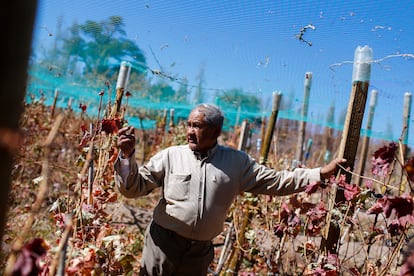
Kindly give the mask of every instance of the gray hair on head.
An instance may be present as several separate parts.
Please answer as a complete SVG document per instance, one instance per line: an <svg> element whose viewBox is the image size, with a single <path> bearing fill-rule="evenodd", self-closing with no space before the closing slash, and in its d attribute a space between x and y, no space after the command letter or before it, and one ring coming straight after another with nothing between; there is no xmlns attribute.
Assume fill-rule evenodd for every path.
<svg viewBox="0 0 414 276"><path fill-rule="evenodd" d="M213 126L217 126L221 129L223 125L224 117L223 113L220 108L215 105L206 103L202 103L198 105L197 105L195 109L197 109L205 115L205 122L210 125Z"/></svg>

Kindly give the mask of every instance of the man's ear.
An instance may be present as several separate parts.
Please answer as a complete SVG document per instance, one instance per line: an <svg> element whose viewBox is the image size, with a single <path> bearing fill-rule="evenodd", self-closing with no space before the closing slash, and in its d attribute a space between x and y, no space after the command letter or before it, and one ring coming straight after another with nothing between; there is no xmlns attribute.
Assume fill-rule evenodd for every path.
<svg viewBox="0 0 414 276"><path fill-rule="evenodd" d="M214 133L216 137L219 137L221 134L221 128L220 127L216 127L214 130Z"/></svg>

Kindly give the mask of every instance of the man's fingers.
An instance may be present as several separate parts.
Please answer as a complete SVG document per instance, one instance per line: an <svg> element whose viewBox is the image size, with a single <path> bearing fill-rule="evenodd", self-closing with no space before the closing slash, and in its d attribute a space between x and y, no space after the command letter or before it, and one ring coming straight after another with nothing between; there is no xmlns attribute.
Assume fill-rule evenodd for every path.
<svg viewBox="0 0 414 276"><path fill-rule="evenodd" d="M133 134L134 134L134 127L130 126L126 126L128 127L124 127L120 129L119 128L118 135Z"/></svg>

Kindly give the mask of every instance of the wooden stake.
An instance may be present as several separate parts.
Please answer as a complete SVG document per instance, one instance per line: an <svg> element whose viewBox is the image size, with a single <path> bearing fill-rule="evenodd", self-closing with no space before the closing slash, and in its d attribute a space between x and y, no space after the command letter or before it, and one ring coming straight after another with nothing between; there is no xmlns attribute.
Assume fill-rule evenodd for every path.
<svg viewBox="0 0 414 276"><path fill-rule="evenodd" d="M363 118L369 83L357 81L353 85L345 123L338 155L339 158L344 158L347 160L346 165L352 171L355 159L360 135L360 131ZM327 219L327 226L321 242L321 246L324 252L336 253L338 247L338 243L340 235L340 222L335 218L330 217L331 212L329 212ZM332 196L327 210L332 210L337 203L345 202L343 190L336 188L338 187L332 186ZM338 175L345 174L347 183L350 183L352 174L340 168Z"/></svg>
<svg viewBox="0 0 414 276"><path fill-rule="evenodd" d="M278 93L274 92L273 95L273 102L272 111L269 119L269 123L266 131L265 138L262 144L260 158L260 164L266 164L271 143L277 118L280 103L282 94L280 92Z"/></svg>
<svg viewBox="0 0 414 276"><path fill-rule="evenodd" d="M309 99L310 90L311 86L312 74L311 72L307 72L305 75L304 88L304 100L302 108L302 114L299 129L298 141L296 151L296 161L300 163L302 162L304 141L305 140L306 124L306 118L308 113Z"/></svg>
<svg viewBox="0 0 414 276"><path fill-rule="evenodd" d="M239 140L238 149L239 150L245 151L247 142L250 129L247 120L243 120L241 128L240 136Z"/></svg>
<svg viewBox="0 0 414 276"><path fill-rule="evenodd" d="M364 114L369 84L372 58L372 49L367 46L362 47L358 46L355 51L352 81L353 84L341 141L337 157L346 159L346 165L352 172L354 164L360 135L361 126ZM323 252L336 254L339 248L340 228L340 224L339 217L331 217L335 205L341 203L345 202L344 191L335 186L332 186L328 209L329 210L326 222L326 227L321 242L321 248ZM345 175L347 184L349 183L353 174L341 168L337 176Z"/></svg>
<svg viewBox="0 0 414 276"><path fill-rule="evenodd" d="M58 89L55 89L54 99L53 104L51 110L51 118L55 117L54 116L55 111L56 107L57 99L58 99L59 91Z"/></svg>
<svg viewBox="0 0 414 276"><path fill-rule="evenodd" d="M354 182L361 186L362 182L362 178L359 176L363 176L364 174L365 167L367 154L369 145L370 137L370 132L372 128L372 124L375 111L375 107L377 99L377 94L378 94L377 90L373 90L372 89L371 94L367 124L366 129L367 127L367 133L364 137L362 144L362 146L359 161L359 167L357 171L357 175L355 176L355 180Z"/></svg>
<svg viewBox="0 0 414 276"><path fill-rule="evenodd" d="M404 159L405 159L407 152L408 135L409 131L409 125L411 109L411 94L410 92L406 92L404 96L403 118L403 126L402 143L403 149L402 147L403 153Z"/></svg>
<svg viewBox="0 0 414 276"><path fill-rule="evenodd" d="M88 177L88 196L87 201L88 205L92 205L93 203L93 190L94 170L94 142L92 137L88 153L87 158L89 160ZM93 131L94 132L93 128L93 124L91 122L90 126L90 130L91 136L94 137Z"/></svg>

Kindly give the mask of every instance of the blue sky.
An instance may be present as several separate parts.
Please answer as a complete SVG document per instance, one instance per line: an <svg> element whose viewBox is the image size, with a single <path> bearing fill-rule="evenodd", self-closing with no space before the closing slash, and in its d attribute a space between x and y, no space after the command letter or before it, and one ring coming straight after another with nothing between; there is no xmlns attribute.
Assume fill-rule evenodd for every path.
<svg viewBox="0 0 414 276"><path fill-rule="evenodd" d="M309 117L312 121L325 117L331 105L335 105L338 120L339 113L346 110L352 86L352 63L356 47L367 45L373 49L374 62L371 66L371 78L369 91L375 88L378 92L378 102L374 119L373 131L385 135L391 128L394 140L399 138L401 128L404 93L413 91L414 53L414 1L184 1L166 1L50 0L39 0L35 31L34 50L38 51L51 43L53 33L57 31L57 19L62 16L64 27L76 22L83 23L87 20L101 21L113 15L121 15L125 20L125 28L128 37L135 42L145 53L149 67L179 78L187 78L190 84L198 85L197 77L203 69L206 91L212 92L219 89L240 88L263 99L263 112L269 112L272 92L281 91L283 100L291 100L295 109L299 109L303 100L305 72L312 72L313 77L310 95ZM316 28L308 28L302 37L313 44L310 46L296 37L302 28L310 24ZM414 146L414 126L410 124L409 144Z"/></svg>

